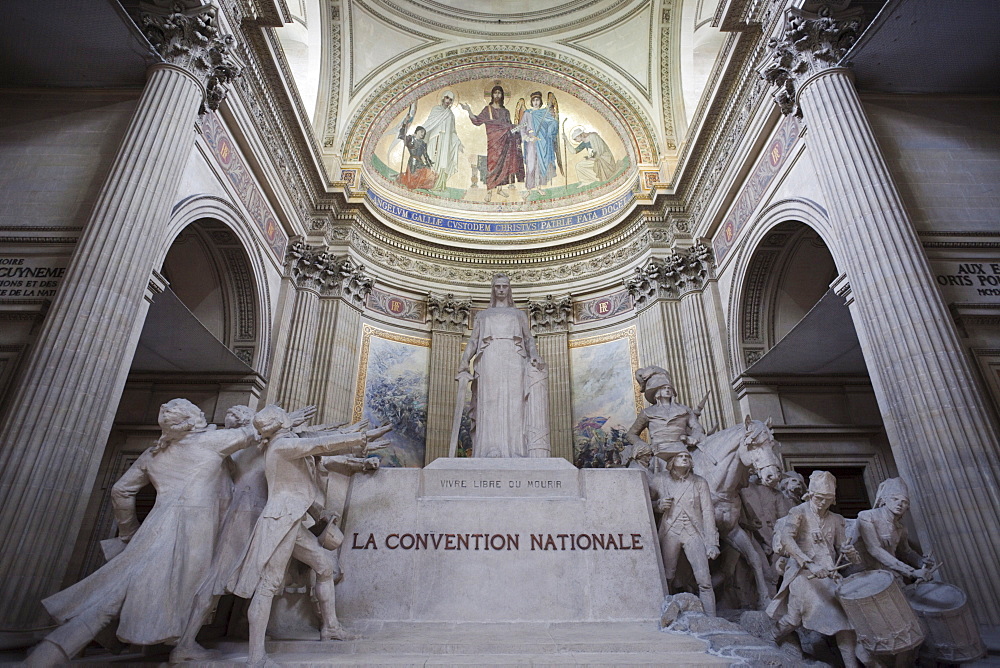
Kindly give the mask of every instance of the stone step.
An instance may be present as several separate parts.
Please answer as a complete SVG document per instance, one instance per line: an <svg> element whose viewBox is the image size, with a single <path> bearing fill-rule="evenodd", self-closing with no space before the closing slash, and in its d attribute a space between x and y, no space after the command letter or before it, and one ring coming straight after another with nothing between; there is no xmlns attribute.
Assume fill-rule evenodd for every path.
<svg viewBox="0 0 1000 668"><path fill-rule="evenodd" d="M362 637L347 641L289 640L269 641L267 647L272 658L281 665L311 666L328 665L400 666L407 665L508 665L729 666L734 661L709 654L705 642L687 635L659 631L656 622L631 623L466 623L373 623L353 628ZM247 644L226 640L210 645L222 652L221 661L197 665L220 666L246 660Z"/></svg>

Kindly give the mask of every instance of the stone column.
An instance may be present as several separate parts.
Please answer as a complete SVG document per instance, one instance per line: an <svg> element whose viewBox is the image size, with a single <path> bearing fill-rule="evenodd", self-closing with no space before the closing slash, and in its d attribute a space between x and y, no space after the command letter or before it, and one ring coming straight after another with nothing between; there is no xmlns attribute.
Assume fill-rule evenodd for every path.
<svg viewBox="0 0 1000 668"><path fill-rule="evenodd" d="M634 276L623 281L634 301L638 313L640 366L654 365L663 367L671 373L676 390L686 396L688 391L686 364L682 343L683 339L682 322L676 288L664 272L664 261L659 258L652 258L642 266L636 268Z"/></svg>
<svg viewBox="0 0 1000 668"><path fill-rule="evenodd" d="M713 288L709 281L713 267L713 262L710 249L700 244L672 257L672 274L680 300L683 340L683 347L687 360L690 382L688 386L690 394L686 399L696 411L704 400L700 420L705 430L722 429L735 424L735 407L721 345L721 324L705 307L705 292Z"/></svg>
<svg viewBox="0 0 1000 668"><path fill-rule="evenodd" d="M425 464L449 455L450 440L458 394L458 384L455 378L462 353L463 337L469 326L469 317L472 309L471 300L459 301L451 293L444 296L429 295L427 299L427 312L431 329L431 342L429 371L428 406L425 458Z"/></svg>
<svg viewBox="0 0 1000 668"><path fill-rule="evenodd" d="M572 299L568 296L556 298L550 295L542 302L529 302L529 313L532 331L536 336L538 350L548 369L548 393L550 432L550 457L563 457L574 464L571 385L568 334L569 324L572 311Z"/></svg>
<svg viewBox="0 0 1000 668"><path fill-rule="evenodd" d="M335 256L325 253L324 260L329 278L321 289L319 329L316 341L315 356L308 402L317 406L317 423L344 422L352 419L358 356L358 344L361 327L361 315L365 300L374 285L374 280L366 275L364 267L356 263L347 256Z"/></svg>
<svg viewBox="0 0 1000 668"><path fill-rule="evenodd" d="M147 34L166 62L153 66L131 122L77 247L60 289L25 366L21 381L11 395L0 438L0 535L5 536L0 547L0 626L9 631L43 625L49 621L38 601L60 587L116 411L148 305L144 298L158 253L165 243L164 227L195 138L194 123L201 108L215 108L225 95L223 85L240 71L228 52L231 40L217 35L215 8L201 7L174 13L154 11L143 16Z"/></svg>
<svg viewBox="0 0 1000 668"><path fill-rule="evenodd" d="M274 402L288 410L297 410L307 404L319 318L319 305L320 291L328 277L322 251L297 240L290 244L286 253L285 270L294 285L295 291L284 357Z"/></svg>
<svg viewBox="0 0 1000 668"><path fill-rule="evenodd" d="M838 258L850 284L850 306L898 467L909 483L924 549L931 548L944 563L943 578L964 588L981 623L1000 624L1000 465L997 438L948 311L934 283L924 252L878 147L849 74L839 63L860 27L855 16L807 13L806 8L787 11L784 35L774 42L774 59L762 72L767 80L781 87L774 97L784 113L801 113L807 125L806 143L819 169L817 174L842 256Z"/></svg>

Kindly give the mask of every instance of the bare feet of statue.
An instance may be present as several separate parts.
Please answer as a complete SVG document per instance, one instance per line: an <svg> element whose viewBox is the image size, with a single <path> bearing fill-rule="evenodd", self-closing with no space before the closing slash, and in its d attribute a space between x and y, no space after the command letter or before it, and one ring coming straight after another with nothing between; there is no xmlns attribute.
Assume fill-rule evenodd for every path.
<svg viewBox="0 0 1000 668"><path fill-rule="evenodd" d="M332 627L328 627L321 629L320 638L321 641L336 640L344 641L349 640L356 639L358 636L339 625Z"/></svg>
<svg viewBox="0 0 1000 668"><path fill-rule="evenodd" d="M252 668L278 668L278 664L273 661L267 654L260 657L252 657L248 658L246 665Z"/></svg>
<svg viewBox="0 0 1000 668"><path fill-rule="evenodd" d="M206 649L196 642L189 645L178 645L170 652L169 661L170 664L175 664L192 661L208 661L216 659L222 654L219 651Z"/></svg>

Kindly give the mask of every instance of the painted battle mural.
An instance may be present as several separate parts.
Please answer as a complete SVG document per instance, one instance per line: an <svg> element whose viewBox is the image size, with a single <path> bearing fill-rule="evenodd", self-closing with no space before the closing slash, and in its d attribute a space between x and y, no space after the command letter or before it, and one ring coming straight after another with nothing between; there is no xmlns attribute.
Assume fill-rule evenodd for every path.
<svg viewBox="0 0 1000 668"><path fill-rule="evenodd" d="M466 210L479 208L509 210L540 209L567 204L606 192L622 180L633 164L619 134L602 114L574 95L539 82L497 79L461 81L411 100L407 108L397 114L378 140L370 159L372 168L395 190L440 206Z"/></svg>
<svg viewBox="0 0 1000 668"><path fill-rule="evenodd" d="M358 384L359 397L355 400L355 419L367 419L374 425L392 424L393 430L386 437L391 443L390 447L377 453L383 466L398 467L422 467L424 463L426 436L429 354L429 341L377 329L366 325L363 332L362 361Z"/></svg>
<svg viewBox="0 0 1000 668"><path fill-rule="evenodd" d="M605 468L622 466L621 452L628 443L626 433L643 405L633 376L638 367L638 356L634 327L619 332L570 341L571 384L573 416L574 462L579 468Z"/></svg>

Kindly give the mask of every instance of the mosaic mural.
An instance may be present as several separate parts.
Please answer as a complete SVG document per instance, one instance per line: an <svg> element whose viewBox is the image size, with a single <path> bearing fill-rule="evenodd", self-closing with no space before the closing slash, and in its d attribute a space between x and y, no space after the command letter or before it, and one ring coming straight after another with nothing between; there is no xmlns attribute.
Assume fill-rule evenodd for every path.
<svg viewBox="0 0 1000 668"><path fill-rule="evenodd" d="M477 79L442 84L440 88L416 93L386 122L382 122L366 159L380 185L422 203L463 211L531 211L562 206L608 193L634 173L634 159L612 123L593 106L549 82L513 78L501 79Z"/></svg>
<svg viewBox="0 0 1000 668"><path fill-rule="evenodd" d="M638 367L638 353L635 327L612 333L570 341L571 384L573 417L574 459L577 466L583 468L617 467L621 465L620 453L627 444L626 433L644 404L633 376Z"/></svg>
<svg viewBox="0 0 1000 668"><path fill-rule="evenodd" d="M426 436L429 357L429 340L386 331L364 325L361 360L354 410L354 420L367 419L374 425L392 424L394 430L386 436L392 446L377 453L384 467L422 467L424 463Z"/></svg>

